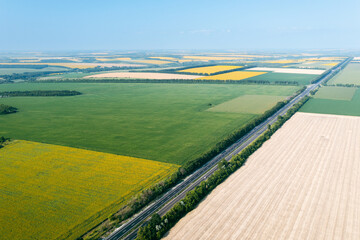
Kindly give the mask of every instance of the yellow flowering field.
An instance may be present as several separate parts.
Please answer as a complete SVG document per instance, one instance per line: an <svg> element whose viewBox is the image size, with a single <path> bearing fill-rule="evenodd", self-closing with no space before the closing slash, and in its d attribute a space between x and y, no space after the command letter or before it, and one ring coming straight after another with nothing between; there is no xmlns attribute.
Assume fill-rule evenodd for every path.
<svg viewBox="0 0 360 240"><path fill-rule="evenodd" d="M240 71L236 71L232 72L209 76L203 77L198 79L209 80L241 80L256 76L268 73L266 72L251 72Z"/></svg>
<svg viewBox="0 0 360 240"><path fill-rule="evenodd" d="M0 224L1 239L75 239L105 219L112 213L116 211L136 193L173 173L180 166L165 163L130 157L60 146L27 141L17 140L0 149Z"/></svg>
<svg viewBox="0 0 360 240"><path fill-rule="evenodd" d="M216 65L218 66L213 66L201 67L191 68L177 71L180 72L196 73L203 74L210 74L222 71L232 70L233 69L242 68L242 66L238 66L220 65Z"/></svg>

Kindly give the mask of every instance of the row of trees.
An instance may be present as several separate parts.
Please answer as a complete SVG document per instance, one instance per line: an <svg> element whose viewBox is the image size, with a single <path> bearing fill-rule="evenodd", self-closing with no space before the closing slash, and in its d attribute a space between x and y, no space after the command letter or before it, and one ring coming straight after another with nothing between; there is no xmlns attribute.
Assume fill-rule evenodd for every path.
<svg viewBox="0 0 360 240"><path fill-rule="evenodd" d="M15 113L19 110L15 107L13 107L8 105L0 104L0 115L5 114Z"/></svg>
<svg viewBox="0 0 360 240"><path fill-rule="evenodd" d="M9 75L2 75L0 76L3 80L4 78L4 82L11 82L19 79L27 81L34 81L38 78L41 77L45 77L54 72L26 72L24 73L16 73ZM67 71L59 71L55 73L65 73L69 71Z"/></svg>
<svg viewBox="0 0 360 240"><path fill-rule="evenodd" d="M211 148L212 149L197 158L187 162L168 178L152 186L130 200L126 206L125 206L116 213L110 216L109 219L114 227L124 220L130 217L159 196L178 183L184 178L196 170L204 164L220 153L232 144L252 130L259 124L275 113L292 99L306 89L306 86L294 94L294 96L288 100L277 103L274 107L255 119L253 120L243 127L235 131Z"/></svg>
<svg viewBox="0 0 360 240"><path fill-rule="evenodd" d="M151 240L160 239L167 232L184 216L198 205L212 190L243 165L251 154L261 147L263 143L269 139L275 131L279 129L293 114L297 112L300 107L310 98L306 96L303 100L296 104L283 116L278 116L278 121L271 126L269 126L267 131L254 142L246 148L239 154L231 159L229 162L222 160L218 165L218 170L212 175L193 190L187 193L186 197L178 203L162 217L157 214L153 215L151 219L146 226L141 227L138 233L137 239L142 240Z"/></svg>
<svg viewBox="0 0 360 240"><path fill-rule="evenodd" d="M0 68L23 68L38 69L42 69L47 67L50 65L43 64L45 65L29 64L23 64L19 65L15 64L14 65L8 64L4 65L0 64Z"/></svg>
<svg viewBox="0 0 360 240"><path fill-rule="evenodd" d="M339 84L335 84L329 85L327 83L327 86L331 86L344 87L355 87L359 88L360 86L360 84L345 84L337 83Z"/></svg>
<svg viewBox="0 0 360 240"><path fill-rule="evenodd" d="M32 91L10 91L0 92L0 97L8 97L27 96L70 96L81 95L82 93L77 91L71 90L34 90Z"/></svg>

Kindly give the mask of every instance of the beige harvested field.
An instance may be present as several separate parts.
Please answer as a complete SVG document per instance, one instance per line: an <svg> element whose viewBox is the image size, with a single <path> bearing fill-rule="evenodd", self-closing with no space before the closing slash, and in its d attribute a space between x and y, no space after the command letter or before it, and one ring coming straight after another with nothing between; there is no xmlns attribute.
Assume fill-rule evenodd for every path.
<svg viewBox="0 0 360 240"><path fill-rule="evenodd" d="M297 113L257 151L249 158L245 165L218 187L194 210L183 218L169 233L166 239L254 239L259 240L278 239L359 239L360 235L360 117L303 113Z"/></svg>
<svg viewBox="0 0 360 240"><path fill-rule="evenodd" d="M277 68L259 67L256 67L248 69L245 70L254 71L267 71L279 73L285 73L302 74L317 74L319 75L326 71L325 70L309 69L288 68Z"/></svg>
<svg viewBox="0 0 360 240"><path fill-rule="evenodd" d="M161 73L141 72L117 72L113 73L109 73L97 74L84 77L85 78L124 78L143 79L195 79L203 76L198 75L194 75L176 74Z"/></svg>

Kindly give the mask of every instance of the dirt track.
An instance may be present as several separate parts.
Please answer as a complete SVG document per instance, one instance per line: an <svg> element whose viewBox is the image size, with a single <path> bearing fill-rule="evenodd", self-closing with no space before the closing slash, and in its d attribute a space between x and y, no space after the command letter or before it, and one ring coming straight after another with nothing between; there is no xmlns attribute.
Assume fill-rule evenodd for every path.
<svg viewBox="0 0 360 240"><path fill-rule="evenodd" d="M360 117L298 113L290 120L259 150L251 156L246 164L212 192L197 208L182 219L170 232L166 239L298 239L359 239L360 233Z"/></svg>

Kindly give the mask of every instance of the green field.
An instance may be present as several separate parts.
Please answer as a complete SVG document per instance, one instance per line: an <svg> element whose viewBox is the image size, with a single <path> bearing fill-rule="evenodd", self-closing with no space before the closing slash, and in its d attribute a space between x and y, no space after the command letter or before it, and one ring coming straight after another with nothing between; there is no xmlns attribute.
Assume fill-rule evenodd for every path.
<svg viewBox="0 0 360 240"><path fill-rule="evenodd" d="M208 109L208 111L215 112L223 112L242 113L259 114L264 113L268 109L269 109L273 106L278 102L287 98L284 96L259 95L244 95L239 97L220 104Z"/></svg>
<svg viewBox="0 0 360 240"><path fill-rule="evenodd" d="M347 115L360 116L360 89L356 89L356 91L353 97L352 97L351 101L347 100L336 100L326 99L314 98L308 101L300 110L300 111L304 112L317 113L328 114Z"/></svg>
<svg viewBox="0 0 360 240"><path fill-rule="evenodd" d="M358 63L351 63L349 64L348 64L344 70L343 70L336 76L329 81L328 84L349 84L360 85L360 64Z"/></svg>
<svg viewBox="0 0 360 240"><path fill-rule="evenodd" d="M20 112L1 117L1 125L0 134L15 139L21 139L81 148L172 163L181 164L200 155L211 148L217 142L259 114L215 112L206 111L210 105L216 105L244 95L259 95L288 96L293 94L300 87L286 86L249 85L181 84L131 84L79 83L23 83L21 84L0 84L0 91L25 90L76 90L83 93L83 95L67 97L19 97L0 99L1 103L17 107Z"/></svg>
<svg viewBox="0 0 360 240"><path fill-rule="evenodd" d="M299 83L299 85L306 85L310 84L311 81L317 77L318 77L318 75L308 74L300 74L284 73L280 73L270 72L263 75L261 75L257 76L246 79L247 80L264 81L268 81L272 83L278 81L294 81Z"/></svg>
<svg viewBox="0 0 360 240"><path fill-rule="evenodd" d="M353 97L356 91L356 88L342 87L321 87L314 97L315 98L322 99L341 100L345 100L350 101Z"/></svg>
<svg viewBox="0 0 360 240"><path fill-rule="evenodd" d="M72 148L26 141L14 141L0 150L1 159L0 164L0 239L75 239L105 219L111 214L115 212L135 194L173 173L179 166L160 162L122 156Z"/></svg>

